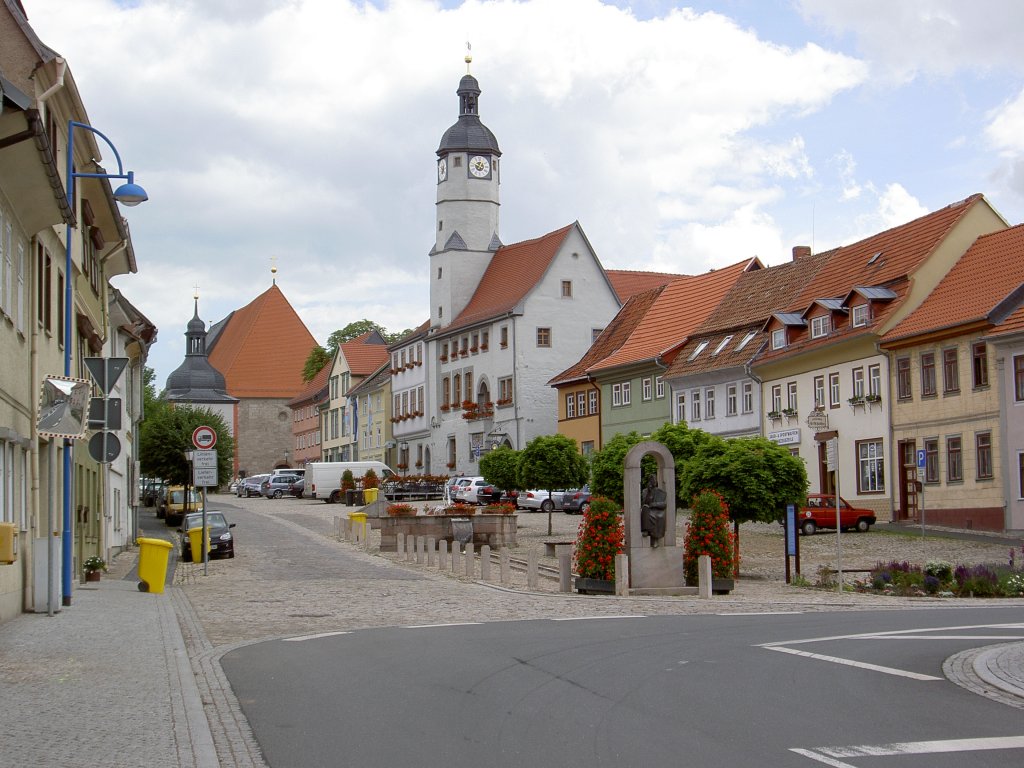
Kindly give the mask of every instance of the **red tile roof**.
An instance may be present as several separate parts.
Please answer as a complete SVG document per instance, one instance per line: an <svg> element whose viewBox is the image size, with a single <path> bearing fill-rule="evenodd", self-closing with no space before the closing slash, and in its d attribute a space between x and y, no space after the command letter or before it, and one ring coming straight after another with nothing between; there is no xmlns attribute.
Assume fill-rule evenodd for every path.
<svg viewBox="0 0 1024 768"><path fill-rule="evenodd" d="M952 229L975 205L983 200L983 195L975 194L963 200L904 224L866 238L858 242L831 250L828 262L788 307L789 311L803 312L815 299L842 297L854 286L879 286L898 279L908 277L942 242Z"/></svg>
<svg viewBox="0 0 1024 768"><path fill-rule="evenodd" d="M606 270L606 274L621 304L633 295L666 285L674 280L687 275L667 273L639 271L617 270Z"/></svg>
<svg viewBox="0 0 1024 768"><path fill-rule="evenodd" d="M326 387L330 372L331 366L329 361L300 392L295 395L287 404L293 406L312 400L318 392Z"/></svg>
<svg viewBox="0 0 1024 768"><path fill-rule="evenodd" d="M744 260L733 265L700 275L681 277L666 285L625 342L616 350L590 367L587 371L592 374L620 366L649 361L664 355L687 340L688 336L702 324L718 305L722 298L751 264L751 260Z"/></svg>
<svg viewBox="0 0 1024 768"><path fill-rule="evenodd" d="M306 386L301 377L304 364L316 341L275 283L246 306L237 310L221 322L208 357L211 364L224 375L228 394L239 398L292 398Z"/></svg>
<svg viewBox="0 0 1024 768"><path fill-rule="evenodd" d="M631 296L583 357L572 366L549 381L549 385L556 386L581 381L587 379L587 370L616 352L628 339L664 289L664 285L659 287Z"/></svg>
<svg viewBox="0 0 1024 768"><path fill-rule="evenodd" d="M494 254L473 296L465 308L449 325L441 330L445 332L466 326L509 313L519 304L545 273L572 228L578 226L574 223L538 238L500 247Z"/></svg>
<svg viewBox="0 0 1024 768"><path fill-rule="evenodd" d="M350 341L341 344L339 350L344 357L352 376L365 377L373 373L390 359L390 355L386 344L372 343L368 341L369 334L365 334Z"/></svg>
<svg viewBox="0 0 1024 768"><path fill-rule="evenodd" d="M1024 224L979 237L919 307L886 334L881 341L890 342L923 333L933 332L971 323L987 322L994 309L1024 284Z"/></svg>

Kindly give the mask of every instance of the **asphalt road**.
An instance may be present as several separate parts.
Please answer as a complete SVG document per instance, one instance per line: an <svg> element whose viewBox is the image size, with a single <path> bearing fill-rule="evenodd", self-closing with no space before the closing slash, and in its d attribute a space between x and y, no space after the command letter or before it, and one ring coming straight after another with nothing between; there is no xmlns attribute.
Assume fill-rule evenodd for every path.
<svg viewBox="0 0 1024 768"><path fill-rule="evenodd" d="M272 768L331 766L564 766L568 767L689 765L762 768L822 764L828 749L858 746L865 755L891 744L940 743L895 749L896 755L823 762L835 766L1020 766L1024 760L1024 723L1020 711L976 696L944 679L942 661L959 650L1024 637L1020 611L992 608L953 611L604 618L564 621L544 620L366 630L258 643L227 653L220 662ZM1008 738L1003 749L981 749L973 739Z"/></svg>

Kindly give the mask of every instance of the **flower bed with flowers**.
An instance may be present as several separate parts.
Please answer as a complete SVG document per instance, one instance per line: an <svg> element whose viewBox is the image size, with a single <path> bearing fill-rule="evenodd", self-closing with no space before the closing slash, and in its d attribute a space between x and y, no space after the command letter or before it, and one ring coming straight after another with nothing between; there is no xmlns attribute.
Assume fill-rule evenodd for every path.
<svg viewBox="0 0 1024 768"><path fill-rule="evenodd" d="M516 510L515 505L510 503L492 503L483 507L482 512L484 514L493 514L510 515L515 514Z"/></svg>
<svg viewBox="0 0 1024 768"><path fill-rule="evenodd" d="M715 491L705 489L694 497L684 542L684 571L687 584L693 586L698 584L698 557L705 554L711 557L713 578L732 578L738 563L734 561L735 542L729 517L729 508L723 497Z"/></svg>
<svg viewBox="0 0 1024 768"><path fill-rule="evenodd" d="M411 517L417 515L417 509L412 505L405 503L395 503L389 505L387 508L387 515L394 517Z"/></svg>
<svg viewBox="0 0 1024 768"><path fill-rule="evenodd" d="M942 561L929 561L923 567L911 564L906 561L893 561L878 564L871 570L866 579L853 583L857 591L903 596L980 597L1024 597L1024 568L1018 567L1016 549L1011 547L1007 564L1001 565L955 565ZM1024 546L1019 555L1024 561Z"/></svg>
<svg viewBox="0 0 1024 768"><path fill-rule="evenodd" d="M625 537L622 511L615 502L607 498L596 496L591 498L589 508L585 513L579 527L575 549L574 562L575 569L580 577L613 581L615 577L615 555L623 552Z"/></svg>

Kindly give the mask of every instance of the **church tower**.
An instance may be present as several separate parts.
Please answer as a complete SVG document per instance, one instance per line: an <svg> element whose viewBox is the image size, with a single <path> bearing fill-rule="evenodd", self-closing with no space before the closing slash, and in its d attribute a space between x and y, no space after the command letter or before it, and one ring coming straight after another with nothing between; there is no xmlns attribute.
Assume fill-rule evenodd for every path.
<svg viewBox="0 0 1024 768"><path fill-rule="evenodd" d="M209 361L206 348L207 334L205 324L198 314L198 295L195 299L194 317L187 324L185 361L167 378L165 391L168 402L207 407L221 415L230 431L234 422L233 409L238 399L227 394L225 378Z"/></svg>
<svg viewBox="0 0 1024 768"><path fill-rule="evenodd" d="M501 245L498 233L499 212L500 150L493 134L480 120L478 110L480 90L477 80L468 72L471 56L466 55L467 74L462 77L457 91L460 111L458 121L444 132L437 152L436 241L430 253L431 328L444 327L463 310L475 291L494 253Z"/></svg>

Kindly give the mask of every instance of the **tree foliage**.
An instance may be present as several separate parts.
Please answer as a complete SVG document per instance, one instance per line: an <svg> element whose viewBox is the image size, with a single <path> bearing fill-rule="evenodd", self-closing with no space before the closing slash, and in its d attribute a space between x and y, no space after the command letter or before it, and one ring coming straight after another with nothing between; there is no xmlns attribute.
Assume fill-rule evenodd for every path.
<svg viewBox="0 0 1024 768"><path fill-rule="evenodd" d="M729 507L731 519L736 522L754 521L769 522L779 517L786 503L801 503L807 491L807 478L805 466L799 458L791 455L787 449L761 437L724 439L709 434L706 440L697 449L690 460L684 463L679 484L681 499L689 499L706 489L717 491Z"/></svg>
<svg viewBox="0 0 1024 768"><path fill-rule="evenodd" d="M480 474L488 482L505 491L521 489L518 480L518 474L521 452L506 446L502 446L481 456L479 463Z"/></svg>
<svg viewBox="0 0 1024 768"><path fill-rule="evenodd" d="M639 432L634 431L627 433L620 433L613 436L602 449L594 454L591 460L591 479L590 486L592 494L606 497L615 501L621 506L624 502L624 465L625 457L629 450L644 439Z"/></svg>
<svg viewBox="0 0 1024 768"><path fill-rule="evenodd" d="M217 432L218 484L228 483L232 474L233 440L223 419L208 408L184 406L173 406L161 399L155 399L141 424L139 438L140 468L143 475L162 478L171 484L184 485L192 484L190 465L185 456L186 451L194 450L191 436L197 427L207 425Z"/></svg>
<svg viewBox="0 0 1024 768"><path fill-rule="evenodd" d="M305 382L309 382L328 364L333 360L342 344L355 339L371 331L378 331L386 343L390 344L411 333L412 329L408 329L394 333L390 333L377 323L368 319L351 322L343 328L336 330L329 335L326 347L317 346L312 349L304 364L302 375Z"/></svg>
<svg viewBox="0 0 1024 768"><path fill-rule="evenodd" d="M549 491L579 487L588 481L589 467L587 460L580 454L575 440L562 435L537 436L522 450L519 463L518 478L519 487L526 489L541 489ZM548 523L548 535L552 532L551 512L549 510Z"/></svg>

